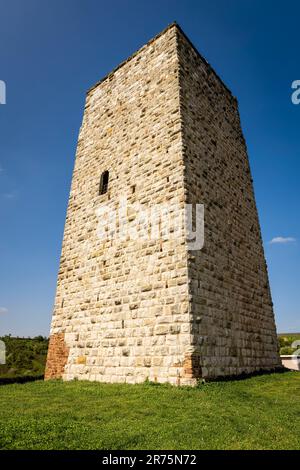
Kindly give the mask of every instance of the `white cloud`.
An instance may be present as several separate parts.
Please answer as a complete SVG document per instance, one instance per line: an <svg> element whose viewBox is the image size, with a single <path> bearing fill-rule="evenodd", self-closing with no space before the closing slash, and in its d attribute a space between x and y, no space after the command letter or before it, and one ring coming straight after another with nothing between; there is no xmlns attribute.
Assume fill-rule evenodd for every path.
<svg viewBox="0 0 300 470"><path fill-rule="evenodd" d="M4 307L0 307L0 314L3 314L8 313L8 309Z"/></svg>
<svg viewBox="0 0 300 470"><path fill-rule="evenodd" d="M275 237L268 243L273 244L284 244L289 243L296 242L296 239L292 237Z"/></svg>
<svg viewBox="0 0 300 470"><path fill-rule="evenodd" d="M3 196L4 199L15 199L17 196L17 192L15 191L11 191L13 192L4 193Z"/></svg>

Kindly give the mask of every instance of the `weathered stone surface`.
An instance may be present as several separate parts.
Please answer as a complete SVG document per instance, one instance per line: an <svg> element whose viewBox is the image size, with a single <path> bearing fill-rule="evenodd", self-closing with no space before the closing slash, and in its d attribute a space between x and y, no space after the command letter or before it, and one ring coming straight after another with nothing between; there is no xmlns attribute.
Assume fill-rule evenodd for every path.
<svg viewBox="0 0 300 470"><path fill-rule="evenodd" d="M45 373L45 380L59 378L63 376L64 372L64 368L67 362L69 354L69 349L66 345L65 340L65 333L55 333L50 336L48 351L47 361Z"/></svg>
<svg viewBox="0 0 300 470"><path fill-rule="evenodd" d="M248 373L280 367L275 324L267 272L246 147L241 128L237 101L191 45L185 35L179 34L178 48L180 96L182 123L183 157L185 164L184 178L186 193L186 202L194 204L201 202L205 205L205 247L188 255L188 269L192 327L193 363L194 375L208 377Z"/></svg>
<svg viewBox="0 0 300 470"><path fill-rule="evenodd" d="M82 126L80 132L66 221L47 365L46 378L63 377L66 381L76 378L106 382L135 383L147 380L192 386L199 377L210 377L273 369L280 365L269 285L245 144L241 130L236 100L206 62L195 50L177 25L171 25L88 92ZM166 203L173 213L187 203L203 203L205 207L205 244L203 250L188 252L185 235L170 239L161 232L158 240L133 240L128 237L103 240L98 237L99 220L95 211L105 205L113 210L118 208L120 196L126 196L129 204L138 203L146 208ZM99 195L100 175L108 169L109 173L108 193ZM134 209L127 213L129 221L134 222L139 215ZM139 226L139 235L144 234L142 222Z"/></svg>

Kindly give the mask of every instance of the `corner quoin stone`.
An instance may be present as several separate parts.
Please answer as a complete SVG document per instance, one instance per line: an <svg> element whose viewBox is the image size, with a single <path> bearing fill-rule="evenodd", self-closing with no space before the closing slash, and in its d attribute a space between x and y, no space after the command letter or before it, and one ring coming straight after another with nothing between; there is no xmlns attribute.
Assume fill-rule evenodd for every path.
<svg viewBox="0 0 300 470"><path fill-rule="evenodd" d="M245 142L241 130L237 101L210 66L200 55L177 24L172 24L87 92L84 116L80 131L66 221L45 378L82 379L109 382L137 383L149 380L180 385L194 385L199 378L211 378L274 370L281 367L269 283ZM120 195L126 196L130 204L137 202L147 207L161 203L183 208L185 203L202 203L205 207L205 244L203 250L188 252L185 238L139 242L127 240L100 241L96 234L97 222L95 209L104 204L113 209L117 208ZM109 191L99 195L99 178L107 169L109 173Z"/></svg>

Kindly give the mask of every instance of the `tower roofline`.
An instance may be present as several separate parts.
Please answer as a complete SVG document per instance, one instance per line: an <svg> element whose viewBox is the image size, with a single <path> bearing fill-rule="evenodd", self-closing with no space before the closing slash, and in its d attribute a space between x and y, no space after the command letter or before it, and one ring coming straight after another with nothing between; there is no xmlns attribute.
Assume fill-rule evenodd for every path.
<svg viewBox="0 0 300 470"><path fill-rule="evenodd" d="M172 28L175 27L186 40L202 61L206 64L217 79L224 87L227 91L232 97L232 98L236 100L236 98L231 91L224 82L214 69L198 50L177 22L174 21L137 50L108 73L91 87L88 89L87 94L88 94L92 91L99 85L106 80L112 77L115 73L118 70L122 67L132 59L145 48L154 42Z"/></svg>

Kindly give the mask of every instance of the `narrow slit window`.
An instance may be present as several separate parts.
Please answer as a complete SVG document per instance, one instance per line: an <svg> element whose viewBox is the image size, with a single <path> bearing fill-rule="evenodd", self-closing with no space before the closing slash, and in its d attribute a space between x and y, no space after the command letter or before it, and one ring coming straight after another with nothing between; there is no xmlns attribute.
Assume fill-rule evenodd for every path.
<svg viewBox="0 0 300 470"><path fill-rule="evenodd" d="M101 195L106 193L108 189L109 175L109 171L106 170L101 174L99 190L99 194Z"/></svg>

